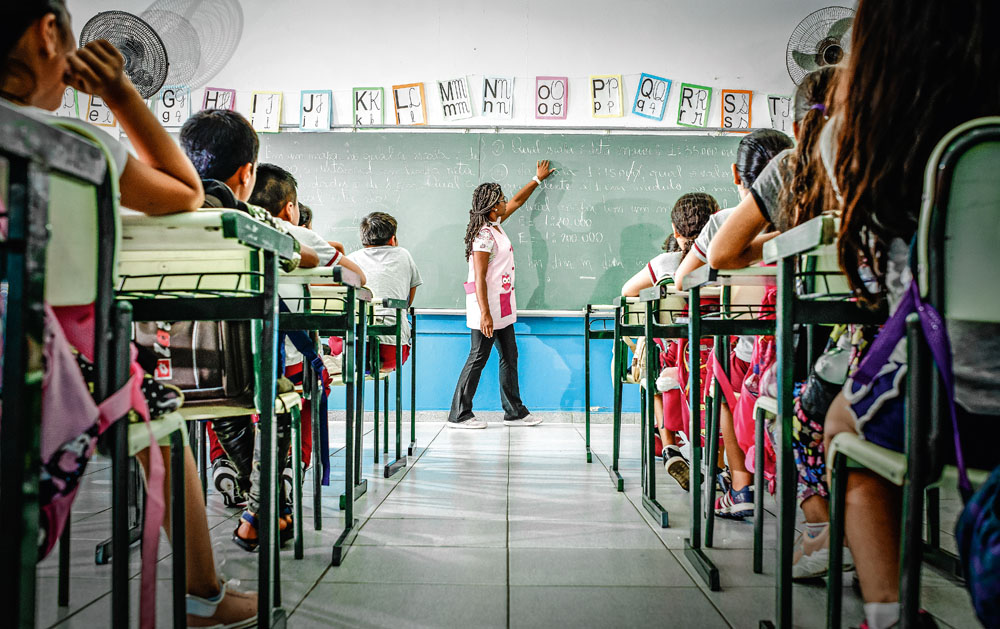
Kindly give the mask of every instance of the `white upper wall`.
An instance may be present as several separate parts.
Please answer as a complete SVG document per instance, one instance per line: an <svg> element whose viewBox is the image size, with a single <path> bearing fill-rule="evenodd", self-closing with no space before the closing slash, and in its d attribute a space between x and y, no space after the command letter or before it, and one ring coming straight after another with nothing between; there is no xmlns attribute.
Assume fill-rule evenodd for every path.
<svg viewBox="0 0 1000 629"><path fill-rule="evenodd" d="M794 26L810 12L833 3L816 0L757 0L749 3L730 0L620 0L611 3L595 0L468 0L456 3L427 0L346 2L335 0L242 0L245 28L233 58L209 84L238 90L237 109L248 113L252 90L284 91L284 121L298 122L299 89L333 89L335 125L352 123L351 87L380 85L386 89L386 123L394 123L390 87L395 84L425 82L429 124L444 124L435 81L467 76L477 114L481 111L482 74L516 76L513 125L675 126L680 82L690 82L722 89L754 90L753 127L769 127L766 94L790 94L793 87L785 68L785 48ZM594 119L590 112L588 76L595 73L624 75L625 112L629 112L642 71L675 80L663 123L627 114L622 118ZM534 119L533 87L536 74L570 77L569 112L566 121L542 121ZM77 31L97 12L116 9L139 14L151 4L149 0L68 0ZM719 126L720 100L715 92L708 125ZM479 116L451 124L501 124ZM192 91L196 109L202 104L202 89Z"/></svg>

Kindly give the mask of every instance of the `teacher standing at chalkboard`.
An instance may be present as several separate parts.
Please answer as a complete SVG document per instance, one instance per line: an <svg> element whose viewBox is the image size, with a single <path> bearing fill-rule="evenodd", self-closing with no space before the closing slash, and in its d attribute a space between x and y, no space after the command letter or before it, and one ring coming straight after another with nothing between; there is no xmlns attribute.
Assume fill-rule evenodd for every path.
<svg viewBox="0 0 1000 629"><path fill-rule="evenodd" d="M465 241L465 254L469 267L468 280L465 284L467 320L471 338L471 351L457 383L448 420L448 427L459 429L485 429L488 423L474 417L472 405L482 371L496 341L499 354L499 377L501 401L504 411L504 424L508 426L531 426L539 424L543 420L532 417L520 398L517 368L517 348L513 325L517 315L514 285L515 269L512 244L500 224L506 220L526 201L541 182L554 172L547 160L538 162L536 175L508 202L498 183L482 183L474 191Z"/></svg>

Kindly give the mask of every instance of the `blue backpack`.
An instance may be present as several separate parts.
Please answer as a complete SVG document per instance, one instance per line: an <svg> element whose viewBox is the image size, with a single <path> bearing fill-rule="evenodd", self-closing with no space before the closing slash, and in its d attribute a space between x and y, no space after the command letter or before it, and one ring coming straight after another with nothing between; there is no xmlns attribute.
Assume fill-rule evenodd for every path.
<svg viewBox="0 0 1000 629"><path fill-rule="evenodd" d="M988 628L1000 627L1000 467L996 467L983 486L968 500L956 526L955 532L966 582L978 619Z"/></svg>

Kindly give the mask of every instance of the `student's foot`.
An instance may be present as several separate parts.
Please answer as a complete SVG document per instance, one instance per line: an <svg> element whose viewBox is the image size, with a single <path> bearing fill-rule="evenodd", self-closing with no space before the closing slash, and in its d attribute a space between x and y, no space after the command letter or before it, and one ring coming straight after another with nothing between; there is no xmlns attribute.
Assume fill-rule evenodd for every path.
<svg viewBox="0 0 1000 629"><path fill-rule="evenodd" d="M186 623L188 628L237 629L254 626L257 619L258 594L254 592L243 592L227 587L227 583L222 583L220 592L217 596L210 598L203 598L188 594L186 598Z"/></svg>
<svg viewBox="0 0 1000 629"><path fill-rule="evenodd" d="M918 613L917 621L916 625L917 629L938 629L939 626L927 610L920 609ZM859 627L859 629L869 629L869 625L866 619ZM898 621L890 625L890 629L901 626L901 622Z"/></svg>
<svg viewBox="0 0 1000 629"><path fill-rule="evenodd" d="M247 502L237 483L238 471L226 457L222 456L213 462L212 466L213 470L213 484L223 497L224 505L229 508L244 507Z"/></svg>
<svg viewBox="0 0 1000 629"><path fill-rule="evenodd" d="M749 516L753 516L754 510L754 498L753 487L749 485L738 491L731 489L716 500L715 509L715 515L722 518L738 520L742 520Z"/></svg>
<svg viewBox="0 0 1000 629"><path fill-rule="evenodd" d="M282 510L279 520L279 545L283 547L294 538L294 531L292 511L291 507L285 507Z"/></svg>
<svg viewBox="0 0 1000 629"><path fill-rule="evenodd" d="M804 531L796 538L793 555L792 580L807 580L826 576L828 572L829 560L829 524L811 524L807 523ZM853 558L849 549L845 546L843 552L843 571L853 570Z"/></svg>
<svg viewBox="0 0 1000 629"><path fill-rule="evenodd" d="M675 445L669 445L663 448L662 456L664 467L666 471L685 491L689 491L689 478L690 470L688 461L684 458L680 449Z"/></svg>
<svg viewBox="0 0 1000 629"><path fill-rule="evenodd" d="M487 428L487 423L476 418L471 418L466 420L458 422L454 422L448 421L447 424L449 428L456 429L483 429Z"/></svg>
<svg viewBox="0 0 1000 629"><path fill-rule="evenodd" d="M543 420L529 414L521 418L508 420L507 418L503 420L504 425L512 427L525 426L534 426L543 422Z"/></svg>
<svg viewBox="0 0 1000 629"><path fill-rule="evenodd" d="M732 490L732 479L730 469L727 467L717 474L716 478L719 490L724 495Z"/></svg>
<svg viewBox="0 0 1000 629"><path fill-rule="evenodd" d="M238 525L233 534L233 541L240 547L249 552L256 552L259 545L258 533L259 523L257 516L246 510L242 515ZM290 509L286 509L287 513L282 513L278 520L279 528L279 545L283 545L295 536Z"/></svg>
<svg viewBox="0 0 1000 629"><path fill-rule="evenodd" d="M182 407L184 402L184 394L178 387L155 380L150 374L145 374L141 385L141 389L147 403L151 419L176 411Z"/></svg>

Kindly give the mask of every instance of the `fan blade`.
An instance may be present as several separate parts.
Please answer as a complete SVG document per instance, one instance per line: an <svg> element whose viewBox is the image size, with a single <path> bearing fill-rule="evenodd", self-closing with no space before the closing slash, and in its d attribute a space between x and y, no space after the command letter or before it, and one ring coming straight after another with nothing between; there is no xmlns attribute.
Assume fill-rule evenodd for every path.
<svg viewBox="0 0 1000 629"><path fill-rule="evenodd" d="M844 18L837 21L831 26L828 32L828 37L834 38L842 41L845 34L851 29L853 22L853 17L847 17L849 18Z"/></svg>
<svg viewBox="0 0 1000 629"><path fill-rule="evenodd" d="M791 53L794 62L806 73L816 70L820 67L816 60L816 53L807 53L795 50L794 49Z"/></svg>

